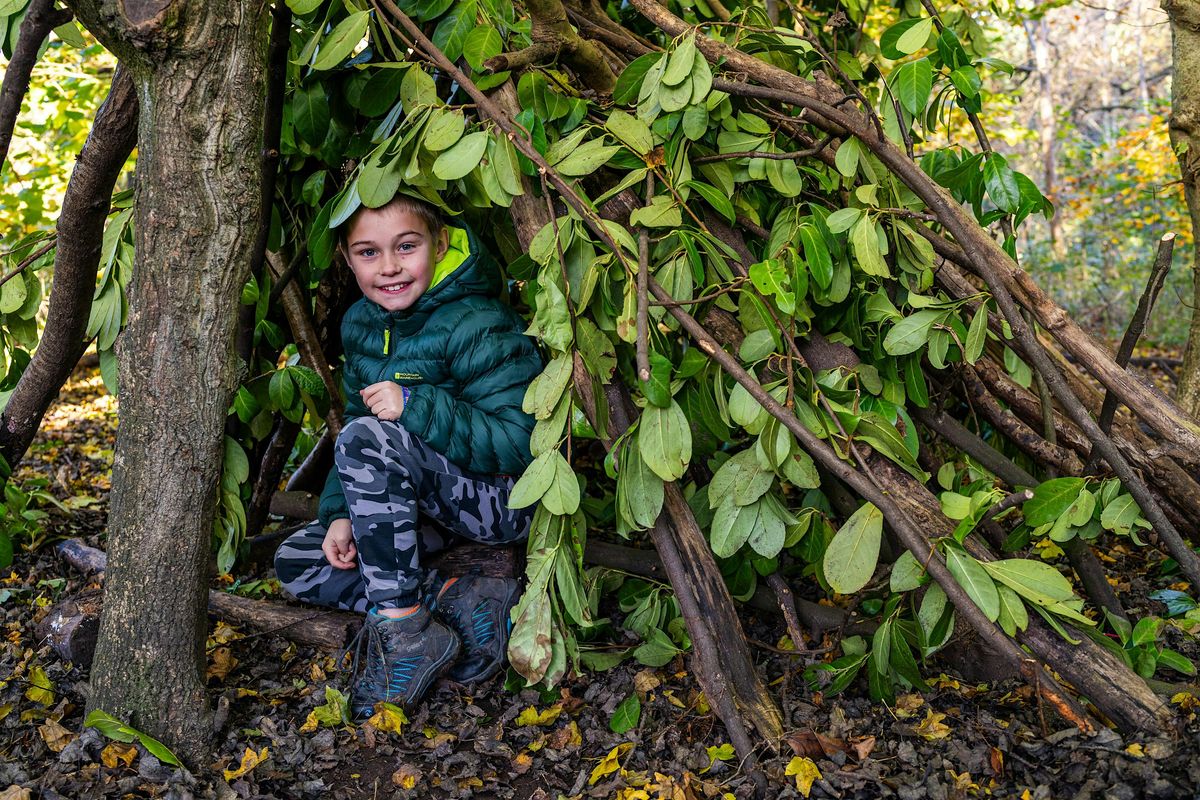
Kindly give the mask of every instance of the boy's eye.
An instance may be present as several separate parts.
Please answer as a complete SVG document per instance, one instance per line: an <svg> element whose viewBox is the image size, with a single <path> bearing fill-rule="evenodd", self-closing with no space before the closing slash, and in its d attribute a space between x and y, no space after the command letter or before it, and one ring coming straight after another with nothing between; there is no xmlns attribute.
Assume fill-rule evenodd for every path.
<svg viewBox="0 0 1200 800"><path fill-rule="evenodd" d="M371 258L377 254L377 251L373 248L365 248L360 250L358 254L361 257Z"/></svg>
<svg viewBox="0 0 1200 800"><path fill-rule="evenodd" d="M409 252L415 249L416 245L410 242L406 242L400 244L398 249L403 252Z"/></svg>

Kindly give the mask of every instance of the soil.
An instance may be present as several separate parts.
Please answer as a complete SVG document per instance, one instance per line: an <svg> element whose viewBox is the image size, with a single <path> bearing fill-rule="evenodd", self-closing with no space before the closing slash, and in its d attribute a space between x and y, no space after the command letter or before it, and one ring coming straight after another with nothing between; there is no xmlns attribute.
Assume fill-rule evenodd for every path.
<svg viewBox="0 0 1200 800"><path fill-rule="evenodd" d="M505 690L503 676L473 689L443 682L395 733L383 718L373 725L308 724L309 715L346 687L333 655L303 648L271 635L247 635L215 621L208 644L210 685L220 725L212 762L189 770L168 766L139 743L119 743L82 724L88 677L79 667L63 663L35 635L36 623L56 601L85 589L89 583L55 560L50 542L74 535L101 547L116 408L95 374L81 374L68 385L14 481L17 486L39 478L67 510L48 505L33 538L21 533L11 573L0 577L0 799L108 797L225 798L440 798L521 799L594 798L690 800L751 797L754 786L729 747L727 733L705 705L684 657L656 670L627 663L607 672L574 675L553 691ZM901 694L891 706L869 700L864 678L835 698L812 692L801 677L806 660L760 649L761 665L785 713L789 732L779 751L760 754L771 797L894 798L1170 798L1195 796L1200 782L1200 697L1179 687L1163 698L1177 707L1184 727L1176 736L1124 737L1107 728L1088 738L1065 726L1020 683L973 684L943 674L925 695ZM609 727L618 706L635 692L642 701L639 723L618 734ZM1145 594L1170 583L1154 571L1124 588L1147 609ZM783 635L780 621L749 618L752 638L773 643ZM235 589L271 596L270 576L241 576ZM1172 630L1171 646L1195 654L1192 636Z"/></svg>

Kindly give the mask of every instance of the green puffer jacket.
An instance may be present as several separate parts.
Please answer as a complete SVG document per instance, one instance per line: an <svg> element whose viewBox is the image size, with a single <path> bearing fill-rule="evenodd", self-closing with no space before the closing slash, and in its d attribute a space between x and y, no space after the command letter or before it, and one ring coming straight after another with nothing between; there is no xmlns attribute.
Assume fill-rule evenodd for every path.
<svg viewBox="0 0 1200 800"><path fill-rule="evenodd" d="M411 390L399 421L413 434L463 469L481 473L519 475L532 459L528 448L534 419L521 409L526 388L543 368L542 359L518 314L498 299L501 284L498 268L490 255L470 229L450 227L449 251L436 266L430 286L410 309L390 313L364 297L350 307L340 326L345 357L343 377L347 421L370 414L358 392L366 386L388 379ZM327 527L333 520L349 516L336 468L330 474L320 501L319 520Z"/></svg>

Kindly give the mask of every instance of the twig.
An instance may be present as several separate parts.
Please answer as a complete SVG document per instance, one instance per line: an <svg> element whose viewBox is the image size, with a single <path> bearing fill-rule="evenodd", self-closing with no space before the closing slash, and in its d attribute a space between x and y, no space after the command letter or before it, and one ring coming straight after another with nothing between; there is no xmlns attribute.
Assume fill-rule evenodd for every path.
<svg viewBox="0 0 1200 800"><path fill-rule="evenodd" d="M0 277L0 286L8 282L22 273L37 260L56 247L57 241L57 234L48 237L45 244L21 261L14 269Z"/></svg>
<svg viewBox="0 0 1200 800"><path fill-rule="evenodd" d="M691 159L693 164L706 163L724 160L747 158L760 158L774 160L792 160L816 155L831 143L836 138L829 134L813 147L801 150L781 153L775 153L763 151L753 151L722 153L696 157Z"/></svg>
<svg viewBox="0 0 1200 800"><path fill-rule="evenodd" d="M649 230L644 224L638 232L638 253L639 257L636 288L637 294L636 325L636 362L639 380L647 383L651 377L648 350L648 290L649 264ZM654 195L655 181L653 172L647 171L645 183L645 191L644 206L649 207Z"/></svg>
<svg viewBox="0 0 1200 800"><path fill-rule="evenodd" d="M794 600L794 596L791 589L781 575L776 571L767 576L767 584L775 593L779 606L782 611L786 626L796 648L802 647L805 642L801 629Z"/></svg>
<svg viewBox="0 0 1200 800"><path fill-rule="evenodd" d="M1146 286L1140 298L1134 314L1123 336L1114 360L1122 368L1128 364L1133 351L1144 330L1171 265L1174 243L1176 236L1174 232L1168 232L1160 238L1156 255ZM1097 423L1100 429L1106 433L1110 431L1118 404L1118 400L1111 390L1106 390L1104 399ZM1092 452L1088 457L1084 470L1090 472L1096 465L1098 459L1094 446Z"/></svg>

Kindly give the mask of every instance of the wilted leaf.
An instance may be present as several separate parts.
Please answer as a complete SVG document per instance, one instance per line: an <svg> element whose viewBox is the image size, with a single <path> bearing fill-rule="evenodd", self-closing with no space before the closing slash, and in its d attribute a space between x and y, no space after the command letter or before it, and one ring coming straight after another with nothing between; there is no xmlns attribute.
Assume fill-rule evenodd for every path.
<svg viewBox="0 0 1200 800"><path fill-rule="evenodd" d="M325 691L326 703L312 710L299 730L302 733L310 733L315 731L320 727L330 727L343 724L348 721L348 698L341 692L330 686L326 686Z"/></svg>
<svg viewBox="0 0 1200 800"><path fill-rule="evenodd" d="M614 747L593 769L589 778L589 785L594 785L602 778L620 769L620 759L633 749L633 743L625 742Z"/></svg>
<svg viewBox="0 0 1200 800"><path fill-rule="evenodd" d="M38 732L50 750L55 753L59 753L77 736L54 720L50 720L38 727Z"/></svg>
<svg viewBox="0 0 1200 800"><path fill-rule="evenodd" d="M246 747L241 759L240 765L235 769L225 769L223 772L225 780L230 781L241 777L252 770L267 758L269 754L269 750L266 746L256 753L251 747Z"/></svg>
<svg viewBox="0 0 1200 800"><path fill-rule="evenodd" d="M386 702L378 703L377 709L365 724L380 731L398 734L402 733L403 726L410 722L401 707Z"/></svg>
<svg viewBox="0 0 1200 800"><path fill-rule="evenodd" d="M806 757L796 756L790 760L785 771L787 776L794 776L797 790L806 798L810 795L811 789L814 782L822 778L820 771L812 760Z"/></svg>
<svg viewBox="0 0 1200 800"><path fill-rule="evenodd" d="M101 760L104 765L111 769L123 764L128 767L132 765L138 754L138 749L135 745L118 742L110 742L101 752Z"/></svg>
<svg viewBox="0 0 1200 800"><path fill-rule="evenodd" d="M392 781L394 785L406 790L411 790L420 782L423 777L423 773L417 767L407 764L402 764L392 775Z"/></svg>
<svg viewBox="0 0 1200 800"><path fill-rule="evenodd" d="M45 706L54 705L55 697L52 683L41 666L35 666L28 672L28 687L24 694L25 698Z"/></svg>
<svg viewBox="0 0 1200 800"><path fill-rule="evenodd" d="M928 708L926 718L914 727L914 732L923 738L929 740L937 740L946 738L952 733L950 728L941 721L946 718L946 714L932 711L934 710Z"/></svg>
<svg viewBox="0 0 1200 800"><path fill-rule="evenodd" d="M556 704L540 712L534 707L530 706L523 710L515 720L515 724L520 727L534 726L545 727L553 724L562 715L563 709L562 704Z"/></svg>

